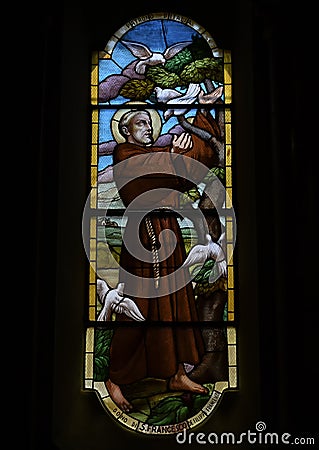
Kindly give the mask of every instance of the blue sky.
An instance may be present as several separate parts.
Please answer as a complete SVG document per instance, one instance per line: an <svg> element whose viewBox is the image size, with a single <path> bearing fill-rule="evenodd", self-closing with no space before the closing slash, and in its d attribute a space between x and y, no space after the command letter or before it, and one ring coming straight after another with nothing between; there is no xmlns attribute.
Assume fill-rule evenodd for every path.
<svg viewBox="0 0 319 450"><path fill-rule="evenodd" d="M171 45L181 42L191 42L194 35L201 36L194 28L177 21L157 18L156 20L147 21L135 26L122 35L121 39L139 43L146 45L151 51L164 53L165 49ZM113 49L112 58L100 60L99 65L99 82L111 75L120 74L122 70L136 58L130 51L130 50L119 41ZM111 110L101 110L99 121L99 143L111 141L114 139L110 128L111 119L117 109ZM112 156L103 156L99 158L98 170L102 170L112 163ZM172 117L168 122L163 121L162 135L166 133L177 123L176 118ZM126 103L127 99L120 97L115 98L108 103L115 105ZM196 111L190 111L188 115L194 115ZM162 111L158 112L162 115Z"/></svg>

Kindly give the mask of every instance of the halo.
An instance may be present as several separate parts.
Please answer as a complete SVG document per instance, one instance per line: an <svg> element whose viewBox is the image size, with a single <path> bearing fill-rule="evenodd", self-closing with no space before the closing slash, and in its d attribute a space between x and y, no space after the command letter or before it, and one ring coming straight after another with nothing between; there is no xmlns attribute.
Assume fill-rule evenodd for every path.
<svg viewBox="0 0 319 450"><path fill-rule="evenodd" d="M118 125L120 121L122 116L129 111L136 110L133 105L139 104L140 105L148 105L144 102L135 102L133 103L129 102L125 103L128 105L132 104L131 108L117 110L113 116L111 120L111 128L112 134L114 138L117 143L122 143L126 142L124 137L119 133ZM157 110L151 109L146 108L150 115L152 120L153 132L153 138L155 142L159 136L162 128L162 123L161 118Z"/></svg>

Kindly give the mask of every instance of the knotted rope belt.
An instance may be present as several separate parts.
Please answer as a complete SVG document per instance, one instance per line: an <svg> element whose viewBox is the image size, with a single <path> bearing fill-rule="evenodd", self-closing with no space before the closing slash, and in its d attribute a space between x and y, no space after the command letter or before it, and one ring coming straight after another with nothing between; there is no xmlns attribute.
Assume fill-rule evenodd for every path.
<svg viewBox="0 0 319 450"><path fill-rule="evenodd" d="M155 288L157 289L159 286L160 275L159 266L159 257L158 250L156 244L156 236L151 220L152 219L148 216L145 217L146 229L151 241L151 246L153 261L153 266L154 278Z"/></svg>

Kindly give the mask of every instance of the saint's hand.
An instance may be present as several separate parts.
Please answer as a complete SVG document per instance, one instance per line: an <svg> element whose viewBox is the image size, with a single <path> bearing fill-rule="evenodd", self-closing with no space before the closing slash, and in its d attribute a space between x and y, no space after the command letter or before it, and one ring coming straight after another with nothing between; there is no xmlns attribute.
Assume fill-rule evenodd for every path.
<svg viewBox="0 0 319 450"><path fill-rule="evenodd" d="M223 91L223 87L221 86L217 88L212 92L205 95L203 91L200 92L198 96L198 100L200 104L212 104L216 102L222 95Z"/></svg>

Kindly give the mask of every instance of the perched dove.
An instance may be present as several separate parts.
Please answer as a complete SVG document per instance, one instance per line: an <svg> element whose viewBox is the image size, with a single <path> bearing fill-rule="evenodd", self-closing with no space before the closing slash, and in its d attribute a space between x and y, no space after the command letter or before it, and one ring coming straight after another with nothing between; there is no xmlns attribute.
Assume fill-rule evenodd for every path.
<svg viewBox="0 0 319 450"><path fill-rule="evenodd" d="M156 100L161 103L166 103L170 100L175 99L183 95L182 93L175 89L168 88L164 88L164 89L158 86L154 87L154 92L156 96Z"/></svg>
<svg viewBox="0 0 319 450"><path fill-rule="evenodd" d="M214 242L210 234L206 234L206 238L207 242L206 245L198 244L192 247L187 257L182 266L183 267L189 267L196 264L204 264L207 260L212 259L218 264L218 269L221 276L226 276L227 272L227 264L225 252L225 233L222 233L220 237L217 242Z"/></svg>
<svg viewBox="0 0 319 450"><path fill-rule="evenodd" d="M167 109L164 113L164 118L166 122L172 115L178 116L185 114L190 108L180 108L178 107L174 108L175 106L179 105L183 106L189 104L189 105L196 102L198 95L201 91L200 85L196 83L190 83L185 94L179 96L174 98L169 99L166 103L168 105L175 105L172 109Z"/></svg>

